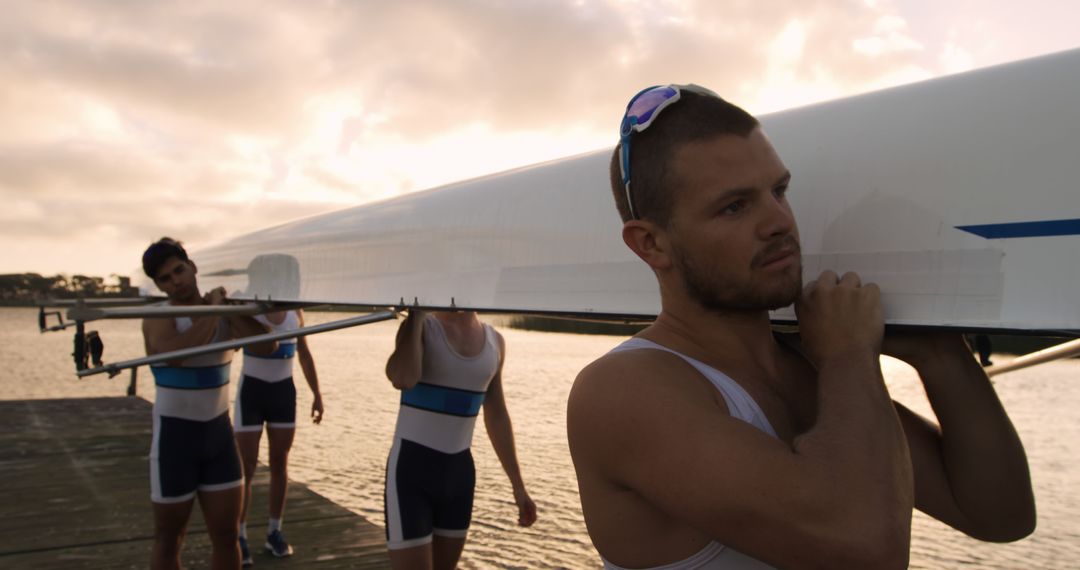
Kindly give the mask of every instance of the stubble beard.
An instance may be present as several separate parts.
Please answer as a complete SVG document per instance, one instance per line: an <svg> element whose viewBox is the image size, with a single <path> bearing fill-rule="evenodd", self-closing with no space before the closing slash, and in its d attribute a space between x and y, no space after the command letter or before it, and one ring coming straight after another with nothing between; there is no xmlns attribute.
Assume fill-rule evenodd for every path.
<svg viewBox="0 0 1080 570"><path fill-rule="evenodd" d="M765 283L754 280L739 281L716 271L707 271L703 269L683 251L676 249L673 258L678 268L688 295L702 307L711 312L722 314L742 312L771 311L790 305L797 299L802 289L801 253L796 253L799 258L781 274Z"/></svg>

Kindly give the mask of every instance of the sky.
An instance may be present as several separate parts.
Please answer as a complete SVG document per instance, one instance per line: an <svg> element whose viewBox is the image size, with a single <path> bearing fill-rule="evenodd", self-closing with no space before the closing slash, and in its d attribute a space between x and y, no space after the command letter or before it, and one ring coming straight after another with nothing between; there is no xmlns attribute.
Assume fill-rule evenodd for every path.
<svg viewBox="0 0 1080 570"><path fill-rule="evenodd" d="M194 249L268 226L515 167L613 146L626 100L642 87L662 83L699 83L757 114L1079 47L1080 4L1072 0L511 0L292 1L104 0L38 1L0 0L0 207L0 273L134 275L145 246L161 236L172 236Z"/></svg>

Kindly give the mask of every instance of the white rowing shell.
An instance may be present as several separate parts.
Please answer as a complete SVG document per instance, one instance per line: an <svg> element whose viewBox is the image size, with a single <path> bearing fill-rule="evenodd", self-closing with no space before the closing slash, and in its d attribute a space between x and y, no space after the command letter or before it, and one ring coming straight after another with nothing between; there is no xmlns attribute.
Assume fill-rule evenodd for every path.
<svg viewBox="0 0 1080 570"><path fill-rule="evenodd" d="M763 126L794 176L790 197L800 228L807 279L823 270L856 271L881 287L888 323L973 328L1080 331L1080 49L763 116ZM203 289L221 285L240 296L341 304L453 306L484 310L651 317L659 311L659 297L654 275L624 246L607 179L608 149L301 220L246 235L194 253ZM773 315L777 320L794 320L793 311L784 308Z"/></svg>

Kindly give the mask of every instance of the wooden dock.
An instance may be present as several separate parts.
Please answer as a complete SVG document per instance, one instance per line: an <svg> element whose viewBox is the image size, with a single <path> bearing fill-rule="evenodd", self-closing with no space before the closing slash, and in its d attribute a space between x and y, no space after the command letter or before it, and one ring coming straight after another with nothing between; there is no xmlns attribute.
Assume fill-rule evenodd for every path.
<svg viewBox="0 0 1080 570"><path fill-rule="evenodd" d="M0 568L143 568L148 567L153 533L147 457L151 440L151 404L140 398L112 398L0 401ZM297 552L291 557L277 560L260 548L267 518L265 499L255 501L248 518L256 569L317 568L389 568L383 529L295 482L290 484L284 531ZM209 567L210 546L196 500L182 556L185 568ZM268 481L267 468L258 469L253 494L265 498Z"/></svg>

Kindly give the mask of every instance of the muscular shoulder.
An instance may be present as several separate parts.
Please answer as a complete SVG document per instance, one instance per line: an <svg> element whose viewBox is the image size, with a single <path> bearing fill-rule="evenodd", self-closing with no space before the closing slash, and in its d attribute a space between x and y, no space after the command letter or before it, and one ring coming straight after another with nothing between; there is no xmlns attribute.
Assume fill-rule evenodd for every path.
<svg viewBox="0 0 1080 570"><path fill-rule="evenodd" d="M595 398L609 401L617 394L621 404L637 400L652 402L656 393L687 396L708 394L712 392L707 381L694 367L678 356L665 351L650 349L638 349L607 354L593 362L579 373L570 397L590 401Z"/></svg>
<svg viewBox="0 0 1080 570"><path fill-rule="evenodd" d="M173 337L178 334L174 319L166 318L149 318L142 321L142 329L144 340L144 344L148 354L154 354L162 351L159 346L161 342Z"/></svg>
<svg viewBox="0 0 1080 570"><path fill-rule="evenodd" d="M590 454L615 447L623 448L645 443L673 426L673 417L727 415L727 409L719 395L696 369L677 356L663 351L643 349L609 354L593 362L579 373L570 394L568 404L568 432L572 450Z"/></svg>
<svg viewBox="0 0 1080 570"><path fill-rule="evenodd" d="M657 350L640 349L607 354L588 365L578 375L570 396L571 402L580 401L598 404L616 397L622 405L640 399L642 395L651 391L669 391L663 388L673 389L684 383L678 379L697 373L690 365L673 354Z"/></svg>

